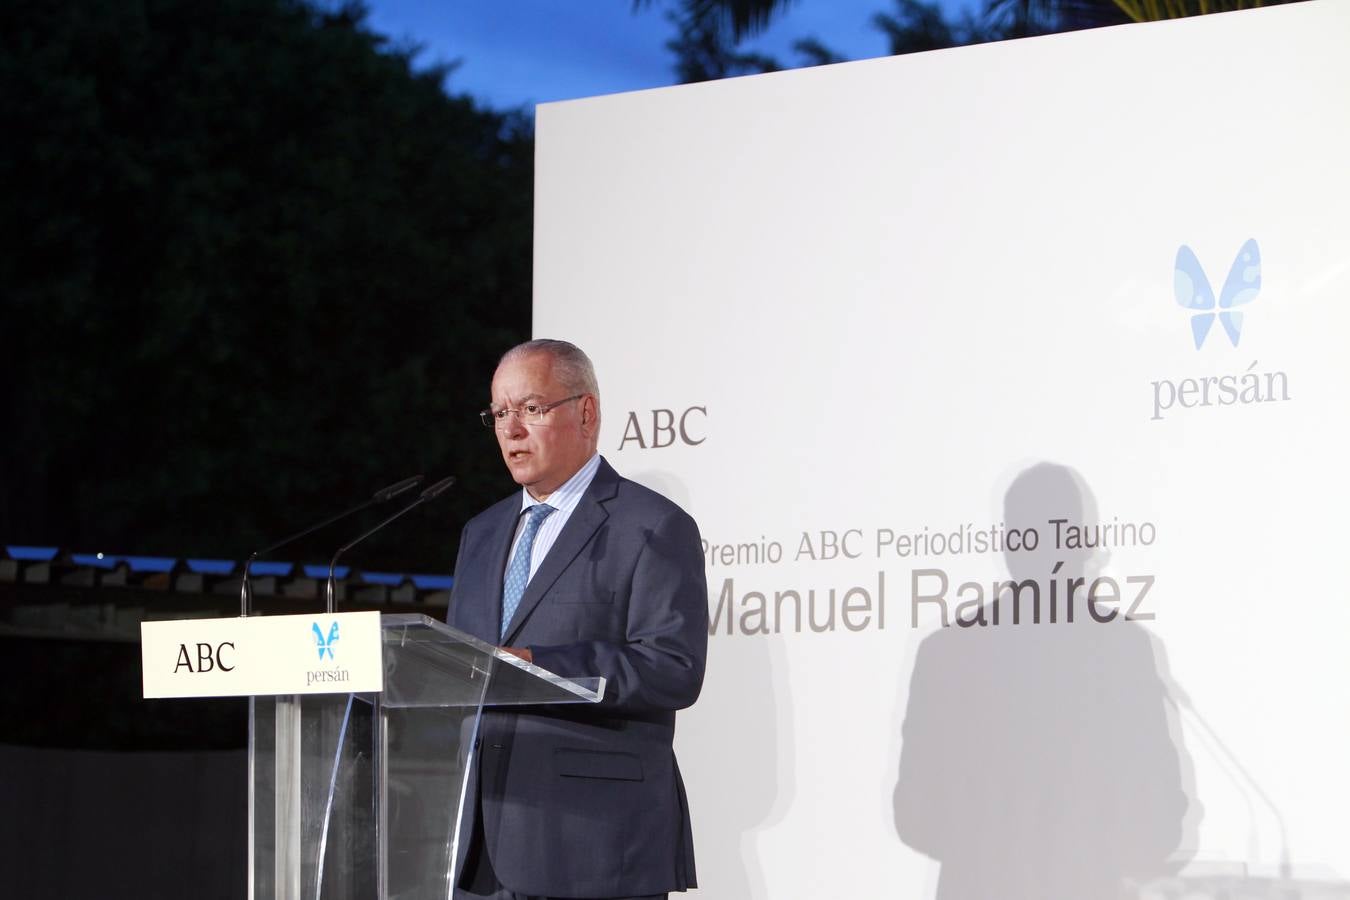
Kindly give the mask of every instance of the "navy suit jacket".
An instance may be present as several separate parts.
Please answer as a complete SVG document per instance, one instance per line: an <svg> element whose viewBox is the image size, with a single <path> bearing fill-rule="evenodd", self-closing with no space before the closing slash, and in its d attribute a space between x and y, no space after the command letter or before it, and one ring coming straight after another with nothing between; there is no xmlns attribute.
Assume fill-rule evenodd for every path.
<svg viewBox="0 0 1350 900"><path fill-rule="evenodd" d="M479 816L485 848L499 882L513 891L530 895L607 897L657 894L696 886L691 827L685 794L672 746L676 710L692 705L702 686L708 636L707 592L700 536L694 520L670 500L620 476L605 461L532 578L504 637L499 636L503 574L522 505L517 492L469 521L461 538L448 621L454 627L494 644L531 648L534 664L564 677L604 676L608 681L602 703L486 711L481 724L476 776L471 776L478 803L466 802L465 836L474 834L472 816Z"/></svg>

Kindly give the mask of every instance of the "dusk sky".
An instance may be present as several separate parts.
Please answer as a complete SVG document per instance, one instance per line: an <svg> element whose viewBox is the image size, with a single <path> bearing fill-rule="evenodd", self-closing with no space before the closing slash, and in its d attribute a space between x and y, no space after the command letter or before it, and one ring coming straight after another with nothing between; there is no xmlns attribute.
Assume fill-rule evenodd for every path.
<svg viewBox="0 0 1350 900"><path fill-rule="evenodd" d="M395 40L422 45L421 63L460 60L447 85L451 93L466 92L498 109L538 103L675 84L672 53L664 46L676 33L666 14L677 5L671 0L656 0L635 11L632 0L369 0L371 27ZM893 0L799 0L766 31L741 48L767 53L790 65L798 61L790 46L803 37L813 37L847 59L862 59L886 54L886 40L870 21L876 12L894 10ZM960 4L954 0L942 5L959 10Z"/></svg>

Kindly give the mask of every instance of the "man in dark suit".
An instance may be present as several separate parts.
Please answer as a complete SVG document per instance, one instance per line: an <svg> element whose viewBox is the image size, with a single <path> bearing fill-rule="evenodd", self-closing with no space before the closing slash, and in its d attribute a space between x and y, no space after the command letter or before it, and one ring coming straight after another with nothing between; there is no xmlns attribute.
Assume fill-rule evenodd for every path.
<svg viewBox="0 0 1350 900"><path fill-rule="evenodd" d="M597 453L600 419L598 388L592 365L583 352L567 342L542 340L519 345L503 356L494 375L485 423L493 427L506 465L523 490L494 505L464 526L448 623L563 677L605 676L607 683L602 703L486 712L481 723L479 753L462 833L468 837L456 898L658 898L696 885L691 829L685 793L672 747L676 710L692 705L701 689L708 636L707 595L699 532L693 520L670 500L618 475Z"/></svg>

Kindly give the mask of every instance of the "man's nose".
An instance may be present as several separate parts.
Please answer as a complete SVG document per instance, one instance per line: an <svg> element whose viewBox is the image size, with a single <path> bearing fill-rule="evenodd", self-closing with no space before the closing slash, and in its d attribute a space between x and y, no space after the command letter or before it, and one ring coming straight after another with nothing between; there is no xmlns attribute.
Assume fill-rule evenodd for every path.
<svg viewBox="0 0 1350 900"><path fill-rule="evenodd" d="M502 426L501 430L504 435L517 438L523 436L527 430L524 425L518 412L513 410L508 413Z"/></svg>

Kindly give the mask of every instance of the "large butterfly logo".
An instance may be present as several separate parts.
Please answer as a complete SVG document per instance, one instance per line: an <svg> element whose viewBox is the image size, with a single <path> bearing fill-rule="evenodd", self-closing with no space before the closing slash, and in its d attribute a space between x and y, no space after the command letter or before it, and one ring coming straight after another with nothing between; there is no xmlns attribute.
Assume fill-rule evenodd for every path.
<svg viewBox="0 0 1350 900"><path fill-rule="evenodd" d="M312 626L318 650L318 659L323 660L326 652L330 660L334 658L333 644L339 639L339 623L334 621L331 625L326 639L317 621Z"/></svg>
<svg viewBox="0 0 1350 900"><path fill-rule="evenodd" d="M1214 292L1194 252L1185 244L1179 248L1175 263L1174 287L1177 304L1197 312L1191 317L1191 327L1196 349L1201 349L1211 329L1216 315L1234 347L1238 345L1241 333L1243 313L1235 308L1251 302L1259 293L1261 285L1260 251L1256 239L1249 239L1240 248L1225 280L1216 305Z"/></svg>

